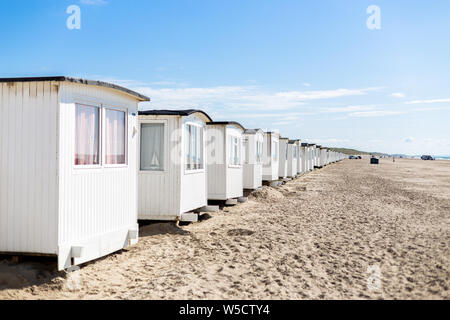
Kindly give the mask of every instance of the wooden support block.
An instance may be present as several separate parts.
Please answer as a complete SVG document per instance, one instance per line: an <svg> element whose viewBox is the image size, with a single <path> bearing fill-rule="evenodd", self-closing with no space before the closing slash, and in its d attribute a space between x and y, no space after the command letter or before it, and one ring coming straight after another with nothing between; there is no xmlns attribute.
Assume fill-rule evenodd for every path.
<svg viewBox="0 0 450 320"><path fill-rule="evenodd" d="M194 213L183 213L182 215L181 213L180 221L185 222L197 222L198 220L198 214Z"/></svg>
<svg viewBox="0 0 450 320"><path fill-rule="evenodd" d="M197 212L219 212L220 210L219 206L217 205L207 205L209 206L205 206L194 211Z"/></svg>
<svg viewBox="0 0 450 320"><path fill-rule="evenodd" d="M248 201L248 197L240 197L236 200L240 203L244 203Z"/></svg>
<svg viewBox="0 0 450 320"><path fill-rule="evenodd" d="M238 203L237 199L232 198L230 199L229 199L225 201L225 205L236 205Z"/></svg>

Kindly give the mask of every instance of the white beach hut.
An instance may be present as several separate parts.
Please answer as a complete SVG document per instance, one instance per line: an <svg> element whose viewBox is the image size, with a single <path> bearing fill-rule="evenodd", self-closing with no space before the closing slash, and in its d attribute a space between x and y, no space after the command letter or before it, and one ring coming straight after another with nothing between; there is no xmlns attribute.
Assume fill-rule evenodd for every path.
<svg viewBox="0 0 450 320"><path fill-rule="evenodd" d="M279 164L279 133L275 132L264 132L263 157L263 181L271 183L278 180Z"/></svg>
<svg viewBox="0 0 450 320"><path fill-rule="evenodd" d="M299 161L301 170L301 173L305 173L309 171L308 167L309 159L309 155L308 144L306 143L301 143L300 146L301 161Z"/></svg>
<svg viewBox="0 0 450 320"><path fill-rule="evenodd" d="M296 171L297 169L297 175L299 175L303 173L302 166L303 157L302 153L301 142L299 138L298 140L296 140L295 146L297 150L297 166Z"/></svg>
<svg viewBox="0 0 450 320"><path fill-rule="evenodd" d="M315 145L314 150L314 168L321 168L320 162L321 154L321 146L319 145Z"/></svg>
<svg viewBox="0 0 450 320"><path fill-rule="evenodd" d="M314 143L310 144L310 157L309 170L313 172L316 167L317 159L316 153L317 151L317 147Z"/></svg>
<svg viewBox="0 0 450 320"><path fill-rule="evenodd" d="M200 110L148 110L139 112L139 129L140 135L138 189L138 217L142 220L164 220L197 221L198 215L191 212L207 205L207 179L205 155L206 131L206 123L213 121L206 113Z"/></svg>
<svg viewBox="0 0 450 320"><path fill-rule="evenodd" d="M244 136L243 140L244 146L244 153L243 176L243 189L254 190L262 187L262 171L264 132L260 129L246 129L244 132Z"/></svg>
<svg viewBox="0 0 450 320"><path fill-rule="evenodd" d="M42 77L38 78L22 78L0 79L0 252L17 254L48 255L57 257L59 270L95 259L126 247L138 241L137 207L137 118L138 102L150 100L142 95L119 86L102 82L64 77Z"/></svg>
<svg viewBox="0 0 450 320"><path fill-rule="evenodd" d="M243 135L245 128L237 122L225 121L221 122L211 122L207 123L207 162L208 200L228 200L241 197L243 196L243 186L242 145Z"/></svg>
<svg viewBox="0 0 450 320"><path fill-rule="evenodd" d="M278 178L282 180L287 178L288 172L288 145L289 139L287 138L280 137L279 142L279 156L280 154L279 161L279 167Z"/></svg>
<svg viewBox="0 0 450 320"><path fill-rule="evenodd" d="M290 178L295 178L298 174L298 146L299 140L289 140L287 146L288 155L287 166L287 177Z"/></svg>

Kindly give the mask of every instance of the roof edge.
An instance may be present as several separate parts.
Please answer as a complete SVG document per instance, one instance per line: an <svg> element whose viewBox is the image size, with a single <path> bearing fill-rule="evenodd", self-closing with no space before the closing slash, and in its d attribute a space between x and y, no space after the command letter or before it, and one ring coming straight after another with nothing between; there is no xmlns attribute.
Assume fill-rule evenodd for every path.
<svg viewBox="0 0 450 320"><path fill-rule="evenodd" d="M79 84L91 85L103 87L121 91L136 98L142 102L149 101L151 99L139 93L121 86L114 84L101 81L92 80L77 78L62 76L49 76L47 77L29 77L7 78L0 78L0 83L15 82L39 82L48 81L69 82Z"/></svg>

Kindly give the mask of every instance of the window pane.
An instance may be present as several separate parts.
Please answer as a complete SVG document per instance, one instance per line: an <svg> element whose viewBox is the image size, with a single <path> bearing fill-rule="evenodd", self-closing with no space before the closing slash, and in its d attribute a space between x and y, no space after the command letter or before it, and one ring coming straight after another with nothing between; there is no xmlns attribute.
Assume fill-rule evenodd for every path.
<svg viewBox="0 0 450 320"><path fill-rule="evenodd" d="M278 153L279 151L278 142L273 142L273 158L274 160L278 160Z"/></svg>
<svg viewBox="0 0 450 320"><path fill-rule="evenodd" d="M190 125L186 125L185 128L186 128L185 133L185 165L186 169L190 170L190 165L191 143L191 136L190 131L191 133L191 127Z"/></svg>
<svg viewBox="0 0 450 320"><path fill-rule="evenodd" d="M197 157L197 127L195 126L191 126L192 147L191 162L191 168L193 169L197 169L196 159Z"/></svg>
<svg viewBox="0 0 450 320"><path fill-rule="evenodd" d="M75 165L98 165L99 163L99 108L95 107L76 104L76 112L75 152Z"/></svg>
<svg viewBox="0 0 450 320"><path fill-rule="evenodd" d="M196 133L197 131L197 157L196 161L197 165L197 169L202 169L202 133L201 135L202 128L198 127L195 128L197 128Z"/></svg>
<svg viewBox="0 0 450 320"><path fill-rule="evenodd" d="M106 116L105 123L105 132L106 136L105 141L106 145L105 150L105 158L106 164L126 164L126 135L125 128L126 126L125 121L126 117L125 112L114 110L106 109L105 116Z"/></svg>
<svg viewBox="0 0 450 320"><path fill-rule="evenodd" d="M164 124L160 123L141 123L141 136L140 169L143 171L164 171Z"/></svg>
<svg viewBox="0 0 450 320"><path fill-rule="evenodd" d="M203 132L203 128L200 128L200 140L199 138L200 143L200 147L199 158L200 167L198 168L203 169L204 167L203 159L204 155L204 146L203 148L204 143Z"/></svg>

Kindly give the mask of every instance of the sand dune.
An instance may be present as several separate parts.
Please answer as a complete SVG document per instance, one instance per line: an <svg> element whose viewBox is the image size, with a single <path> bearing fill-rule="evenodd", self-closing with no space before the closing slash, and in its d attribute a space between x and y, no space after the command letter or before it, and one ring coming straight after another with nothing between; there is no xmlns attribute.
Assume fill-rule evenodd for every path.
<svg viewBox="0 0 450 320"><path fill-rule="evenodd" d="M0 260L0 299L279 299L449 299L450 217L450 161L382 160L379 166L369 165L368 159L358 160L347 160L303 176L277 189L267 188L250 196L249 202L211 214L211 218L198 223L180 227L170 223L158 223L142 226L140 242L133 247L83 266L76 277L53 271L54 263L32 258L18 264L8 260Z"/></svg>

